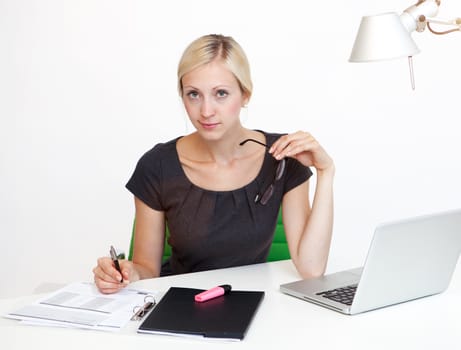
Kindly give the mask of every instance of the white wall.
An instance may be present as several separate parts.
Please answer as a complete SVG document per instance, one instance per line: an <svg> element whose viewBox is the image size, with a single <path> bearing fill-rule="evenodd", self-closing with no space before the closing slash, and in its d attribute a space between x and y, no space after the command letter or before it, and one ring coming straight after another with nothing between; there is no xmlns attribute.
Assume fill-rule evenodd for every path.
<svg viewBox="0 0 461 350"><path fill-rule="evenodd" d="M309 130L322 142L336 161L336 223L330 261L330 270L362 264L375 225L379 222L461 206L459 117L461 44L461 32L439 38L427 32L413 35L423 53L415 57L416 91L411 91L406 60L366 64L347 63L361 15L389 10L400 11L414 2L403 0L306 1L300 0L272 1L235 0L231 2L200 1L78 0L0 0L0 246L2 257L0 296L30 293L43 282L61 283L92 279L92 269L98 256L107 254L110 244L128 249L133 213L133 199L124 186L141 154L154 144L190 131L176 91L176 64L185 45L202 34L221 33L234 36L244 47L251 61L255 88L254 97L242 120L249 127L277 131ZM461 16L461 2L442 1L441 17Z"/></svg>

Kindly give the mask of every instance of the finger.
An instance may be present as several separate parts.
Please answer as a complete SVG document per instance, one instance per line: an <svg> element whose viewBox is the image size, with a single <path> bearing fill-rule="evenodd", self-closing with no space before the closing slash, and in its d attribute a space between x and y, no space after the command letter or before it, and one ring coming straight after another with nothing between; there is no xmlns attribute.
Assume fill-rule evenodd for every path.
<svg viewBox="0 0 461 350"><path fill-rule="evenodd" d="M121 282L122 280L122 275L120 271L116 268L114 262L112 261L113 260L108 258L106 259L105 260L106 264L105 266L107 270L104 271L112 277L112 278L118 282ZM119 266L121 265L121 261L123 260L119 260Z"/></svg>
<svg viewBox="0 0 461 350"><path fill-rule="evenodd" d="M275 143L273 148L272 153L275 158L279 160L285 157L294 156L302 152L307 151L314 149L319 146L317 142L309 133L299 131L295 133L283 136Z"/></svg>
<svg viewBox="0 0 461 350"><path fill-rule="evenodd" d="M131 261L125 260L120 260L121 273L122 273L123 278L123 282L127 282L127 284L129 283L132 277L133 271L133 265Z"/></svg>
<svg viewBox="0 0 461 350"><path fill-rule="evenodd" d="M269 151L271 153L278 153L282 151L292 142L299 139L304 139L310 136L310 134L301 131L297 131L297 132L291 134L287 134L282 136L277 140L274 143Z"/></svg>
<svg viewBox="0 0 461 350"><path fill-rule="evenodd" d="M104 293L105 294L110 294L115 293L124 288L126 284L116 283L110 283L100 280L95 279L95 283L100 292Z"/></svg>
<svg viewBox="0 0 461 350"><path fill-rule="evenodd" d="M130 282L130 278L131 274L129 270L125 269L122 269L123 282L122 280L121 284L128 285Z"/></svg>
<svg viewBox="0 0 461 350"><path fill-rule="evenodd" d="M116 282L120 283L122 277L120 273L116 270L114 265L111 259L106 257L98 259L98 263L96 267L93 271L96 276L102 280L106 281L107 282Z"/></svg>
<svg viewBox="0 0 461 350"><path fill-rule="evenodd" d="M124 283L120 283L120 281L109 281L105 280L100 277L101 275L100 271L96 271L95 275L94 276L94 282L97 287L101 293L108 294L115 293L126 286L128 282Z"/></svg>
<svg viewBox="0 0 461 350"><path fill-rule="evenodd" d="M99 266L94 269L93 270L95 282L99 282L99 281L107 283L115 283L119 284L120 283L120 279L115 279L110 275L106 273L105 273Z"/></svg>
<svg viewBox="0 0 461 350"><path fill-rule="evenodd" d="M269 148L269 153L273 154L274 156L278 154L287 146L290 141L290 135L288 134L282 136L274 142L270 149Z"/></svg>
<svg viewBox="0 0 461 350"><path fill-rule="evenodd" d="M293 141L280 153L284 157L293 157L301 153L306 152L310 152L314 153L317 152L320 146L318 142L313 138L308 138L310 139L298 140Z"/></svg>

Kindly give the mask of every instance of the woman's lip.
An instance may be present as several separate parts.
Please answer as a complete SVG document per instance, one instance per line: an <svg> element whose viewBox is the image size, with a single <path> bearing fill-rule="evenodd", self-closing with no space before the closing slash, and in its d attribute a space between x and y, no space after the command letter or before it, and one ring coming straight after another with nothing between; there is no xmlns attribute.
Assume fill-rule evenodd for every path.
<svg viewBox="0 0 461 350"><path fill-rule="evenodd" d="M201 124L203 128L208 129L212 129L219 125L219 123L208 123L200 122L200 124Z"/></svg>

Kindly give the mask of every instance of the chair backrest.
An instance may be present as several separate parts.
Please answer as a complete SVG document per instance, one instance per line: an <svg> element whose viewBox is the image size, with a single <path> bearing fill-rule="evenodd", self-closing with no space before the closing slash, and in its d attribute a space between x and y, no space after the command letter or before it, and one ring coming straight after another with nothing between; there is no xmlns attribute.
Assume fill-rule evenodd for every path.
<svg viewBox="0 0 461 350"><path fill-rule="evenodd" d="M290 259L290 255L287 243L283 224L282 219L282 214L280 209L275 230L274 238L268 255L267 261L274 261ZM163 262L171 256L171 247L167 242L169 235L168 226L166 232L165 243L164 247ZM131 237L130 244L128 259L132 260L133 255L134 243L134 239L135 221L133 225Z"/></svg>
<svg viewBox="0 0 461 350"><path fill-rule="evenodd" d="M274 236L273 241L268 256L267 261L274 261L290 259L291 257L289 251L284 229L282 218L282 212L280 208Z"/></svg>

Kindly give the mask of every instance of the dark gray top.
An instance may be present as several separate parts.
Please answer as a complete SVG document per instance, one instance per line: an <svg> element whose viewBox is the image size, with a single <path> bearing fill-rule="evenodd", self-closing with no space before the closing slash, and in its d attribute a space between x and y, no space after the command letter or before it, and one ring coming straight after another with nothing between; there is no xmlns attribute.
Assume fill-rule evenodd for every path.
<svg viewBox="0 0 461 350"><path fill-rule="evenodd" d="M164 211L170 234L168 242L172 248L172 257L162 268L162 275L191 272L265 262L272 242L280 206L284 194L309 179L312 174L311 170L292 158L287 158L286 168L283 177L275 183L274 193L265 206L254 201L257 194L263 192L274 180L277 161L267 151L260 171L256 178L242 188L228 191L211 191L196 186L187 177L180 163L176 147L178 138L165 143L158 144L141 157L132 176L125 187L153 210ZM267 144L272 145L282 134L264 133Z"/></svg>

